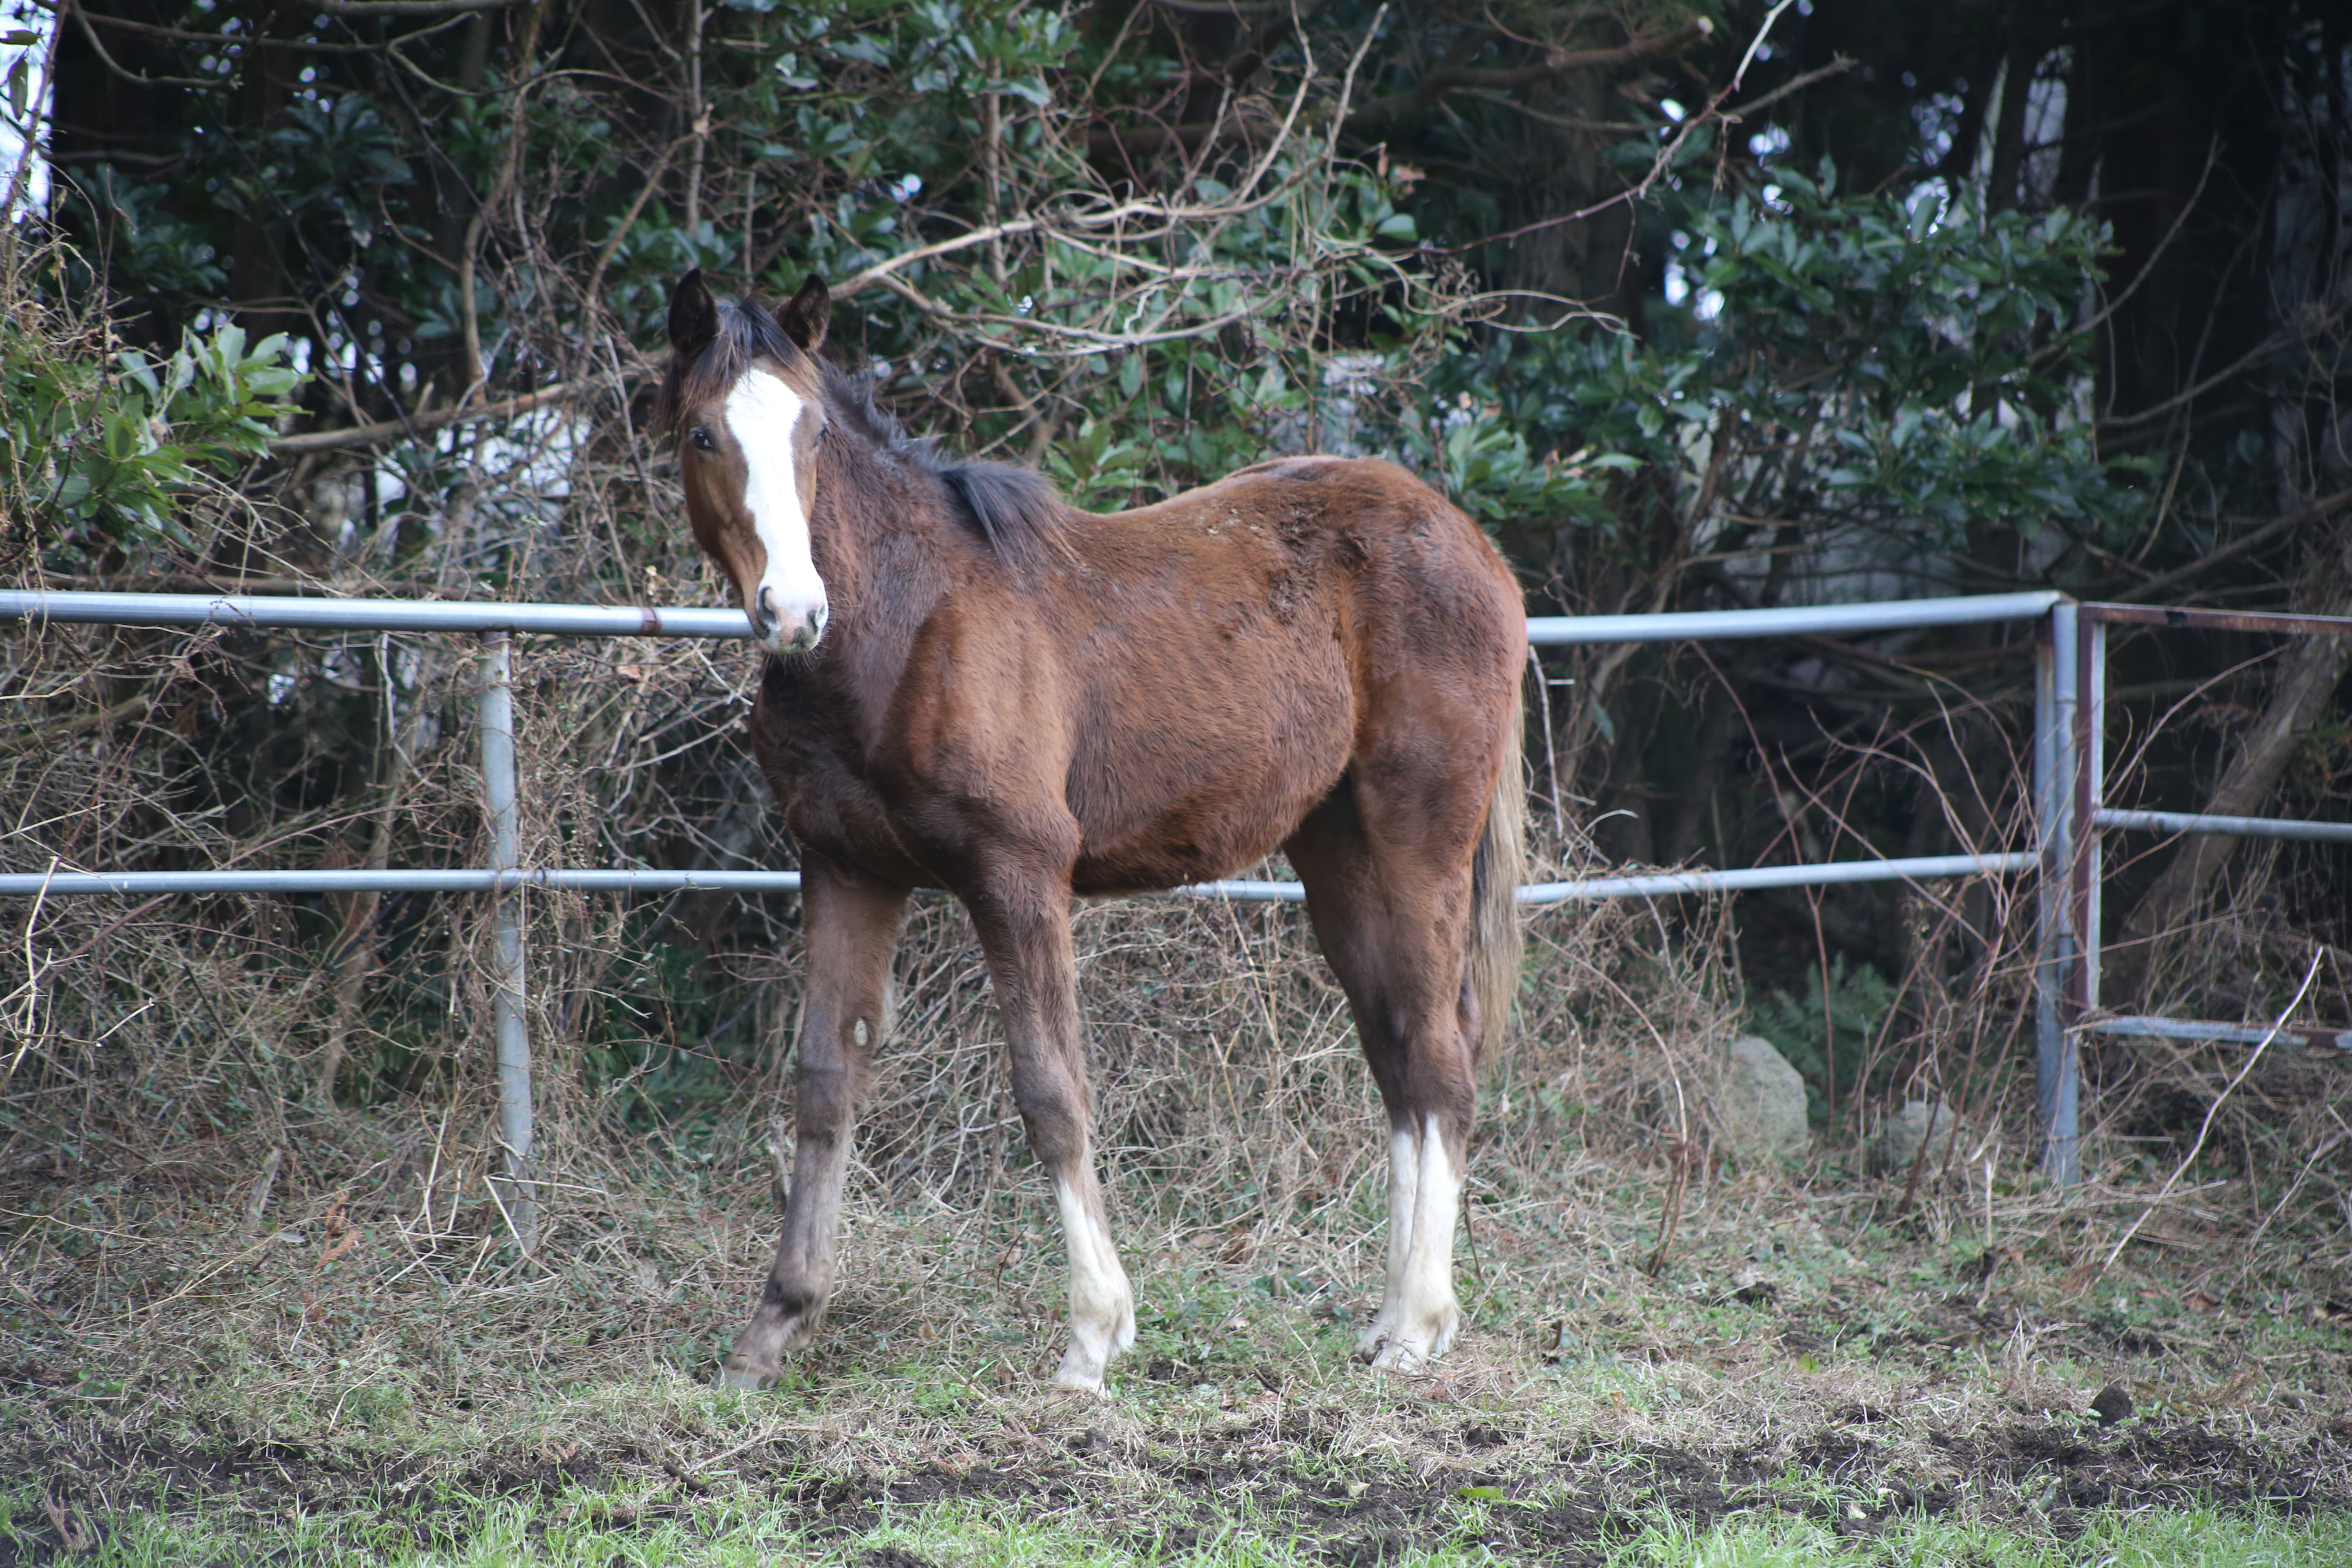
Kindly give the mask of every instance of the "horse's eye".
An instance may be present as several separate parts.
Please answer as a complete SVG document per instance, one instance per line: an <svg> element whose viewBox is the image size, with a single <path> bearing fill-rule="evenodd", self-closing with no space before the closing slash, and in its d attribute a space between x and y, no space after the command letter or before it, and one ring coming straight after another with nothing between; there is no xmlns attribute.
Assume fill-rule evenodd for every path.
<svg viewBox="0 0 2352 1568"><path fill-rule="evenodd" d="M716 448L716 442L707 428L696 427L690 431L690 438L694 446L698 449L705 452L713 452Z"/></svg>

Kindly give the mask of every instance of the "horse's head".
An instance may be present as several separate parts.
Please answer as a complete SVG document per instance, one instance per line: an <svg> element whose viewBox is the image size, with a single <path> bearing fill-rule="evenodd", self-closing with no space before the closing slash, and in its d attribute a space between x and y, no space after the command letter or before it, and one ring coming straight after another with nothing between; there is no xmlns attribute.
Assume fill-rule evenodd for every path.
<svg viewBox="0 0 2352 1568"><path fill-rule="evenodd" d="M824 282L814 277L772 316L747 305L721 305L697 269L677 282L669 306L668 330L674 352L664 396L677 447L688 513L697 542L729 574L760 644L778 655L814 647L828 620L827 593L814 559L812 538L816 452L825 423L820 369L814 357L825 331L830 302Z"/></svg>

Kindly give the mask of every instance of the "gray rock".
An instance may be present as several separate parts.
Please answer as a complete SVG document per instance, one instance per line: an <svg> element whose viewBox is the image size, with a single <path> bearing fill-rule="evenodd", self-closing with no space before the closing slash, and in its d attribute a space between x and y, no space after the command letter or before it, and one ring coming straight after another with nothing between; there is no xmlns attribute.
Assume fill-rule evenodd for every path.
<svg viewBox="0 0 2352 1568"><path fill-rule="evenodd" d="M1866 1168L1874 1174L1907 1176L1912 1162L1923 1143L1930 1142L1924 1175L1932 1176L1941 1170L1946 1143L1956 1125L1955 1115L1946 1104L1914 1100L1906 1102L1900 1111L1887 1117L1877 1138L1873 1141L1866 1152ZM1965 1124L1958 1124L1958 1146L1964 1155L1969 1146L1969 1133Z"/></svg>
<svg viewBox="0 0 2352 1568"><path fill-rule="evenodd" d="M1745 1161L1803 1155L1810 1146L1807 1092L1802 1078L1768 1041L1756 1036L1743 1036L1732 1040L1718 1108L1735 1152Z"/></svg>

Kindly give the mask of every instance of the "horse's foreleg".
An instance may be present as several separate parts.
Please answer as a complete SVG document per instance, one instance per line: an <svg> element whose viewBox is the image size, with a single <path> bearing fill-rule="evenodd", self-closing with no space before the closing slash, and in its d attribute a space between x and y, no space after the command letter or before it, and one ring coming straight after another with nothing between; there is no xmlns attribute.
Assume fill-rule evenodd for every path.
<svg viewBox="0 0 2352 1568"><path fill-rule="evenodd" d="M1079 1023L1066 886L999 883L969 901L986 953L1010 1042L1013 1085L1033 1152L1050 1174L1064 1229L1070 1269L1068 1344L1054 1381L1062 1386L1102 1392L1107 1364L1135 1342L1132 1290L1110 1239L1102 1193L1091 1165L1091 1102Z"/></svg>
<svg viewBox="0 0 2352 1568"><path fill-rule="evenodd" d="M757 1388L778 1374L782 1352L805 1346L819 1327L833 1286L842 1194L856 1116L866 1089L872 1055L887 1024L889 973L907 894L851 880L814 856L805 856L802 904L810 955L795 1071L795 1151L777 1252L760 1302L724 1364L720 1381L730 1386Z"/></svg>

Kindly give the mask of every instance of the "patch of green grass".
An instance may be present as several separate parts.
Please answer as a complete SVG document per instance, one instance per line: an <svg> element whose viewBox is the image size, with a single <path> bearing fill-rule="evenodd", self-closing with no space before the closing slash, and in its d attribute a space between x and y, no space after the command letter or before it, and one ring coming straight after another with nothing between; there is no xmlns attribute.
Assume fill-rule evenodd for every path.
<svg viewBox="0 0 2352 1568"><path fill-rule="evenodd" d="M2098 1512L2084 1516L2081 1534L2065 1541L1980 1521L1900 1521L1875 1534L1843 1534L1816 1521L1740 1518L1698 1531L1672 1519L1662 1519L1609 1554L1610 1568L1811 1568L1822 1563L1853 1564L1861 1568L2336 1568L2352 1560L2352 1520L2339 1515L2298 1521L2208 1509Z"/></svg>
<svg viewBox="0 0 2352 1568"><path fill-rule="evenodd" d="M2342 1526L2193 1512L2195 1506L2352 1509L2352 1340L2311 1284L2270 1278L2218 1305L2128 1256L2086 1291L2069 1291L2090 1222L2056 1211L2002 1218L2003 1250L1986 1253L1973 1197L1889 1224L1887 1186L1751 1180L1692 1184L1664 1273L1643 1271L1660 1225L1656 1173L1580 1162L1550 1189L1481 1204L1458 1248L1465 1337L1442 1364L1417 1374L1372 1373L1351 1352L1382 1266L1377 1182L1360 1173L1297 1226L1137 1209L1120 1219L1141 1334L1099 1404L1050 1390L1067 1277L1043 1183L1024 1168L978 1206L855 1205L843 1285L826 1333L758 1395L710 1387L772 1245L764 1184L735 1190L673 1151L553 1220L562 1241L530 1259L439 1206L344 1212L334 1192L280 1195L281 1228L256 1237L156 1220L68 1268L42 1250L58 1226L28 1221L13 1258L32 1303L0 1319L0 1563L41 1562L86 1530L81 1563L806 1563L860 1568L891 1550L922 1563L1360 1563L1805 1562L2084 1568L2092 1564L2352 1563ZM2105 1383L2126 1385L2138 1413L2113 1428L2085 1412ZM2127 1497L2149 1511L2111 1519L2072 1504Z"/></svg>
<svg viewBox="0 0 2352 1568"><path fill-rule="evenodd" d="M650 1510L641 1498L581 1488L533 1499L482 1497L445 1489L345 1510L316 1511L295 1506L257 1512L174 1497L162 1487L149 1504L96 1513L75 1506L64 1510L76 1564L94 1568L168 1568L269 1556L274 1563L360 1568L856 1568L877 1559L950 1568L1037 1568L1078 1563L1115 1568L1178 1563L1198 1568L1300 1568L1328 1561L1328 1543L1290 1529L1280 1516L1243 1500L1210 1528L1125 1519L1113 1500L1068 1501L1040 1510L1031 1500L943 1499L915 1508L883 1506L872 1522L850 1529L811 1527L805 1510L750 1489ZM2298 1521L2210 1509L2091 1512L2068 1537L1979 1521L1904 1518L1833 1528L1818 1521L1744 1513L1703 1529L1666 1512L1604 1550L1608 1568L1806 1568L1825 1563L1888 1568L2335 1568L2352 1560L2352 1518L2337 1515ZM1450 1538L1369 1545L1379 1561L1403 1568L1545 1560L1558 1551L1581 1557L1592 1542L1540 1542L1498 1552L1487 1542L1490 1510L1538 1506L1497 1496L1466 1495L1449 1506ZM0 1488L0 1552L13 1560L47 1561L65 1541L37 1489Z"/></svg>

